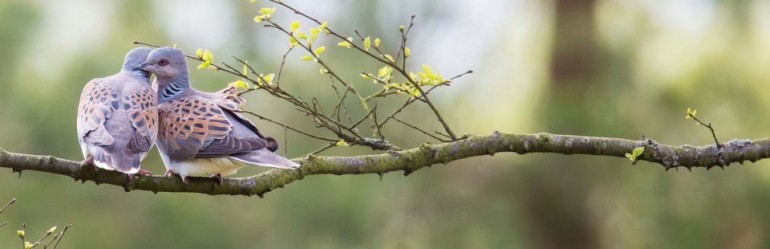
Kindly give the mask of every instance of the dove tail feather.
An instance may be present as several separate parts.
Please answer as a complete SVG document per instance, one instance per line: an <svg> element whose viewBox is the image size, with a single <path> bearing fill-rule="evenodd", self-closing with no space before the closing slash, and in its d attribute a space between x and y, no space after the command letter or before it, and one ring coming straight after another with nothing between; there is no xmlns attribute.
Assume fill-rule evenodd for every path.
<svg viewBox="0 0 770 249"><path fill-rule="evenodd" d="M272 152L275 152L279 147L277 142L274 138L270 137L265 137L264 139L268 142L268 146L266 148Z"/></svg>
<svg viewBox="0 0 770 249"><path fill-rule="evenodd" d="M281 156L271 152L267 149L260 149L252 152L230 156L231 158L244 163L251 165L287 169L297 168L301 166L300 165L292 161Z"/></svg>
<svg viewBox="0 0 770 249"><path fill-rule="evenodd" d="M116 170L122 172L126 174L135 174L139 171L140 167L141 155L138 153L132 153L125 150L120 150L122 151L118 153L112 154L112 163Z"/></svg>
<svg viewBox="0 0 770 249"><path fill-rule="evenodd" d="M110 157L106 154L103 148L94 146L91 146L90 150L93 157L93 164L99 168L107 170L115 170L112 166Z"/></svg>
<svg viewBox="0 0 770 249"><path fill-rule="evenodd" d="M137 153L123 152L125 153L110 153L106 151L102 148L97 147L92 149L92 153L94 158L94 165L102 169L118 171L127 174L135 174L139 171L140 167L140 163L142 155Z"/></svg>

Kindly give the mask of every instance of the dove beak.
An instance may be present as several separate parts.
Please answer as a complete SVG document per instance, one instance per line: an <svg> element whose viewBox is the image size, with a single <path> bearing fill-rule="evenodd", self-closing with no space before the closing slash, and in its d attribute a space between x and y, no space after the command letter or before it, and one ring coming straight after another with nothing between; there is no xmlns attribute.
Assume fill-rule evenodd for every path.
<svg viewBox="0 0 770 249"><path fill-rule="evenodd" d="M147 71L147 69L145 68L147 68L149 64L145 62L146 63L143 63L135 67L134 70L140 70Z"/></svg>

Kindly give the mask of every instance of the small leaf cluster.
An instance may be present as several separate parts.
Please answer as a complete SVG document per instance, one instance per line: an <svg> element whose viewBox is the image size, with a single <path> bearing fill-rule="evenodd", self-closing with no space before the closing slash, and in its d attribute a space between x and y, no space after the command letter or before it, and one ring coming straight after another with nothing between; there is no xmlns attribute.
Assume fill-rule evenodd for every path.
<svg viewBox="0 0 770 249"><path fill-rule="evenodd" d="M632 161L634 163L636 163L638 157L644 153L645 147L637 147L633 149L631 153L625 153L625 157Z"/></svg>
<svg viewBox="0 0 770 249"><path fill-rule="evenodd" d="M688 107L687 110L685 119L694 119L696 118L697 110L693 109L692 109Z"/></svg>
<svg viewBox="0 0 770 249"><path fill-rule="evenodd" d="M275 12L276 8L261 8L259 11L259 15L255 16L253 21L259 23L265 21L263 20L268 20L273 16L271 15Z"/></svg>
<svg viewBox="0 0 770 249"><path fill-rule="evenodd" d="M218 68L212 65L213 64L214 56L212 52L208 50L198 49L196 51L196 57L202 61L197 67L197 69L202 69L209 68L213 70L217 69Z"/></svg>

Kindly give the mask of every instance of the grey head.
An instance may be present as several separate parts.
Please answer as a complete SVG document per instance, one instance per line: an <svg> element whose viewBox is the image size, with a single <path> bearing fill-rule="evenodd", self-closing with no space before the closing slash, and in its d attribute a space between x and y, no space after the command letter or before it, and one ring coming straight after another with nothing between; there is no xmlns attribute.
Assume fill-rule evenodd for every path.
<svg viewBox="0 0 770 249"><path fill-rule="evenodd" d="M131 50L126 54L123 65L121 71L126 71L131 73L143 79L147 83L149 84L149 78L150 74L147 70L138 69L137 66L144 62L152 49L147 47L138 47Z"/></svg>
<svg viewBox="0 0 770 249"><path fill-rule="evenodd" d="M168 47L163 47L152 50L145 61L136 68L148 71L156 76L157 89L159 103L174 98L190 88L187 69L186 58L184 52L180 49Z"/></svg>
<svg viewBox="0 0 770 249"><path fill-rule="evenodd" d="M180 49L168 47L162 47L153 50L149 54L144 62L138 66L141 69L146 70L156 75L159 79L170 80L182 77L187 78L187 66L184 52Z"/></svg>

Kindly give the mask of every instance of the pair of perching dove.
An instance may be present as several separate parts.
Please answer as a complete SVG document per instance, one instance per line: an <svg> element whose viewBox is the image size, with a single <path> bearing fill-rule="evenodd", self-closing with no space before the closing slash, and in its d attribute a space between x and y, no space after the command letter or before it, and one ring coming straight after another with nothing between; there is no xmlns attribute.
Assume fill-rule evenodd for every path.
<svg viewBox="0 0 770 249"><path fill-rule="evenodd" d="M154 49L139 47L128 52L120 72L111 76L90 80L83 89L78 109L77 124L78 139L85 159L83 164L92 164L99 168L118 171L130 175L138 174L147 175L152 173L140 169L140 163L155 143L166 168L166 177L177 173L186 184L188 176L205 177L215 177L222 183L222 177L233 174L245 166L252 165L280 168L298 168L299 164L273 153L279 147L274 139L262 136L255 126L241 114L240 105L245 101L237 95L235 86L230 86L216 93L201 92L191 87L188 76L185 54L179 49L166 47ZM157 92L152 91L149 79L151 72L156 77L154 82Z"/></svg>

